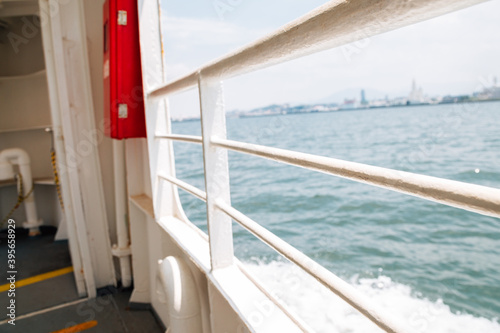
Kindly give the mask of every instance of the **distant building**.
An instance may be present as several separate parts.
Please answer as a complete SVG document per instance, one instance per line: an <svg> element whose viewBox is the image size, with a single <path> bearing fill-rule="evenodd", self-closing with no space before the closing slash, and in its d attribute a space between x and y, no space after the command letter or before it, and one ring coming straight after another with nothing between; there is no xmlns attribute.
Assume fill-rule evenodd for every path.
<svg viewBox="0 0 500 333"><path fill-rule="evenodd" d="M393 99L388 103L393 106L403 106L408 104L408 98L406 97L397 97Z"/></svg>
<svg viewBox="0 0 500 333"><path fill-rule="evenodd" d="M361 105L364 106L368 105L368 101L366 100L365 91L363 88L361 91Z"/></svg>
<svg viewBox="0 0 500 333"><path fill-rule="evenodd" d="M407 105L414 104L422 104L425 102L422 88L421 87L417 87L415 79L413 79L412 85L412 89L408 97Z"/></svg>
<svg viewBox="0 0 500 333"><path fill-rule="evenodd" d="M341 106L340 104L340 109L343 110L348 110L355 109L357 106L356 99L345 99L343 104Z"/></svg>
<svg viewBox="0 0 500 333"><path fill-rule="evenodd" d="M376 108L385 107L389 106L388 101L385 99L381 99L377 100L374 100L370 101L370 107L372 108Z"/></svg>

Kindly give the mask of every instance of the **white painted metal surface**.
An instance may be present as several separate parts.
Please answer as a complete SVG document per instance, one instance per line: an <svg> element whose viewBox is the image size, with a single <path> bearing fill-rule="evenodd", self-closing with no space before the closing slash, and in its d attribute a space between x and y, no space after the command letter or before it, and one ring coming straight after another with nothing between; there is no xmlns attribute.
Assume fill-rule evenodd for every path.
<svg viewBox="0 0 500 333"><path fill-rule="evenodd" d="M165 294L165 301L168 305L169 317L170 317L169 326L167 332L172 333L199 333L203 331L202 325L201 306L196 285L188 265L180 258L171 256L159 261L159 274ZM164 293L161 289L159 292Z"/></svg>
<svg viewBox="0 0 500 333"><path fill-rule="evenodd" d="M42 15L42 33L49 89L55 148L58 155L58 167L61 171L66 169L68 158L66 154L66 145L74 146L74 139L68 112L63 112L69 108L68 88L64 66L60 66L64 61L64 53L62 45L62 39L61 24L57 17ZM74 172L60 172L63 199L65 203L65 214L68 225L68 229L72 259L78 291L81 296L86 294L91 298L96 297L96 286L92 267L88 236L81 201L82 203L78 175ZM39 0L40 8L47 13L50 12L49 7L57 9L59 14L59 6L56 0L45 1ZM81 288L84 282L85 289Z"/></svg>
<svg viewBox="0 0 500 333"><path fill-rule="evenodd" d="M48 16L42 15L41 19L42 25L42 33L45 64L46 68L51 117L52 123L52 132L54 143L54 148L58 157L56 161L58 170L62 169L63 164L66 159L66 152L64 146L61 111L62 103L66 100L59 95L60 91L58 90L59 84L57 81L56 62L54 48L52 34L52 23ZM79 239L77 233L77 225L79 217L73 207L68 174L59 174L63 200L65 207L63 212L67 227L69 242L69 246L75 280L78 294L81 296L87 295L86 288L91 288L95 284L90 285L86 283L84 272L83 259L84 253L89 253L88 244L82 244ZM39 3L41 12L48 12L48 1L40 0Z"/></svg>
<svg viewBox="0 0 500 333"><path fill-rule="evenodd" d="M189 193L190 193L201 200L205 201L207 200L207 196L205 192L185 182L173 177L162 175L160 173L159 177L179 187Z"/></svg>
<svg viewBox="0 0 500 333"><path fill-rule="evenodd" d="M211 143L216 146L262 157L297 166L326 173L404 193L459 208L494 217L500 217L500 190L493 188L444 179L395 170L346 161L287 150L216 138L212 138Z"/></svg>
<svg viewBox="0 0 500 333"><path fill-rule="evenodd" d="M221 200L216 201L217 208L221 210L259 238L302 269L363 314L381 328L387 332L407 332L408 330L398 323L397 319L377 309L376 305L372 304L365 296L360 293L353 287L314 261L304 254L237 210Z"/></svg>
<svg viewBox="0 0 500 333"><path fill-rule="evenodd" d="M59 10L52 18L60 21L61 26L62 46L64 54L63 62L58 63L58 67L65 67L67 90L69 101L69 107L63 110L64 116L68 116L74 140L72 147L67 144L66 148L69 155L68 169L76 169L79 179L82 202L89 240L94 276L97 288L116 285L115 272L111 250L111 245L103 186L98 147L99 143L97 139L94 106L90 75L89 56L85 23L83 0L76 0L67 2L55 1Z"/></svg>
<svg viewBox="0 0 500 333"><path fill-rule="evenodd" d="M179 209L180 205L176 197L173 185L161 181L158 177L158 173L170 176L175 176L175 170L172 157L173 153L172 143L167 140L156 139L154 133L161 133L170 134L170 120L167 100L153 100L145 97L147 139L148 144L150 173L152 188L152 196L154 201L155 217L159 218L163 216L180 215ZM164 72L161 48L161 40L159 26L159 3L155 0L140 0L139 5L140 32L143 84L145 90L158 85L164 80Z"/></svg>
<svg viewBox="0 0 500 333"><path fill-rule="evenodd" d="M422 21L479 3L486 0L419 0L405 1L383 0L372 1L362 0L333 0L279 29L275 32L251 44L210 63L185 76L150 91L149 98L157 98L195 86L198 82L198 76L201 72L205 78L217 79L221 80L276 64L291 60L302 56L342 45Z"/></svg>
<svg viewBox="0 0 500 333"><path fill-rule="evenodd" d="M126 288L130 287L132 283L131 263L130 258L129 229L127 205L126 173L125 162L125 148L123 140L113 140L113 153L114 175L115 203L116 219L117 243L113 246L112 251L113 255L119 258L122 286Z"/></svg>
<svg viewBox="0 0 500 333"><path fill-rule="evenodd" d="M150 182L146 140L144 139L127 139L125 142L126 149L127 187L129 198L130 247L133 255L131 256L133 276L133 290L129 302L132 304L147 304L151 303L150 281L149 279L150 269L148 260L149 242L147 237L148 221L154 218L154 213L151 198Z"/></svg>
<svg viewBox="0 0 500 333"><path fill-rule="evenodd" d="M210 138L214 136L222 139L226 138L225 112L224 107L222 83L217 81L205 81L200 77L199 87L203 144L203 154L205 177L205 185L207 200L207 215L208 231L210 242L212 269L223 268L232 265L234 256L233 249L233 243L231 219L226 215L215 209L215 201L220 199L229 202L230 198L228 162L227 150L218 148L210 144Z"/></svg>
<svg viewBox="0 0 500 333"><path fill-rule="evenodd" d="M249 279L241 269L241 265L235 258L235 264L223 269L212 270L209 249L208 239L201 234L195 226L173 217L166 217L157 221L161 227L207 277L210 283L217 288L225 299L236 311L246 325L238 326L236 330L225 330L219 329L221 324L213 323L218 321L227 322L235 321L231 314L211 300L212 333L225 332L257 332L261 333L292 332L310 332L306 325L297 325L296 320L290 318L287 311L281 310L287 307L283 304L275 305L261 290L262 286L257 286L254 279Z"/></svg>
<svg viewBox="0 0 500 333"><path fill-rule="evenodd" d="M167 306L159 300L156 291L157 280L158 260L165 258L163 250L162 237L157 221L167 216L182 216L182 209L177 197L175 186L159 178L158 174L175 177L175 172L172 147L172 143L167 140L156 139L154 133L161 133L170 134L170 118L168 114L168 101L160 100L153 101L145 96L145 105L146 127L148 135L147 139L148 165L151 188L151 196L154 212L154 219L142 217L142 225L137 225L141 220L134 221L134 229L139 231L141 226L146 233L141 232L137 235L132 235L132 240L147 240L146 244L133 244L133 257L144 253L137 250L137 247L147 246L147 256L141 258L147 263L147 273L148 283L143 285L149 289L149 302L164 323L168 325L169 318ZM164 71L162 57L158 0L138 0L140 44L142 64L143 88L147 90L164 82ZM134 267L144 267L144 263L135 263ZM137 217L137 209L133 213Z"/></svg>
<svg viewBox="0 0 500 333"><path fill-rule="evenodd" d="M167 139L179 141L184 142L188 142L193 143L202 144L202 137L198 136L182 135L168 134L170 135L164 134L162 135L158 134L155 137L159 139Z"/></svg>

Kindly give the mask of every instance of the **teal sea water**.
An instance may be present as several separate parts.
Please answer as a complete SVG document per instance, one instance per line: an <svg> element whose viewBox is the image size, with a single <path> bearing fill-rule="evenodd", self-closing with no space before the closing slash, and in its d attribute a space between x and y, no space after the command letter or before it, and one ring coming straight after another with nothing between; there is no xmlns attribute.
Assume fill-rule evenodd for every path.
<svg viewBox="0 0 500 333"><path fill-rule="evenodd" d="M400 314L415 330L423 332L500 332L500 219L484 216L371 186L242 154L229 152L232 205L338 275ZM423 106L356 111L227 119L228 135L230 139L271 146L493 187L500 188L500 102L472 104ZM310 286L307 278L256 238L235 224L234 229L235 254L248 266L317 331L332 332L354 332L363 325L350 323L350 312L336 303L320 287ZM178 177L200 188L204 188L201 146L184 143L174 143ZM205 204L180 190L181 201L190 220L206 231ZM200 122L173 123L173 133L200 135ZM317 315L327 309L347 314L341 319L336 314ZM372 328L360 328L359 332L378 331ZM285 289L292 290L299 285L293 296Z"/></svg>

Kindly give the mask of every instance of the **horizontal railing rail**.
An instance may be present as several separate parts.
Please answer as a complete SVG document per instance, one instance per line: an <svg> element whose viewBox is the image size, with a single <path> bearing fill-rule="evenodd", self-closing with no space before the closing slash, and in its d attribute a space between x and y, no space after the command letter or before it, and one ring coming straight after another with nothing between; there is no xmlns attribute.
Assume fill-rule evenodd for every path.
<svg viewBox="0 0 500 333"><path fill-rule="evenodd" d="M500 217L500 189L461 182L401 171L320 156L281 149L222 139L212 138L211 142L214 146L261 157L333 175L411 195L489 216Z"/></svg>
<svg viewBox="0 0 500 333"><path fill-rule="evenodd" d="M187 142L201 144L202 142L202 137L198 136L187 135L169 134L158 134L154 136L156 137L154 138L161 139L167 139L177 141Z"/></svg>
<svg viewBox="0 0 500 333"><path fill-rule="evenodd" d="M165 175L158 175L158 177L175 185L203 201L207 201L207 197L206 192L205 192L187 183L179 179Z"/></svg>
<svg viewBox="0 0 500 333"><path fill-rule="evenodd" d="M405 332L405 330L392 318L380 311L364 296L353 287L319 264L262 226L234 208L221 200L217 200L215 204L217 208L225 213L242 226L289 260L298 266L314 278L364 315L381 328L388 332Z"/></svg>
<svg viewBox="0 0 500 333"><path fill-rule="evenodd" d="M375 35L419 22L482 2L487 0L418 0L406 1L380 0L374 1L358 0L340 1L331 1L302 17L279 29L274 33L202 67L195 71L178 79L149 91L148 98L153 99L185 90L197 85L200 76L206 79L227 79L237 75L250 72L320 51L343 45Z"/></svg>

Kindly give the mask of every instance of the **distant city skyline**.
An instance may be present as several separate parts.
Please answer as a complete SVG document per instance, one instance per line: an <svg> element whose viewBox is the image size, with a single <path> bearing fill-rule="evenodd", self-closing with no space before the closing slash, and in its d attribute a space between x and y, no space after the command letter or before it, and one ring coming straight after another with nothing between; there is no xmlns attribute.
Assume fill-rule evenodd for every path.
<svg viewBox="0 0 500 333"><path fill-rule="evenodd" d="M483 86L481 90L464 94L459 94L442 96L440 95L429 96L424 93L422 87L418 86L416 81L413 80L410 91L406 96L402 96L391 98L387 95L383 98L367 98L364 88L359 91L359 98L344 97L342 102L327 102L292 104L288 103L278 104L272 104L252 109L243 109L227 110L227 117L247 117L281 115L307 113L344 111L379 108L417 106L444 104L471 103L493 101L500 101L500 86L496 77L492 81L492 85L487 86ZM199 119L199 115L189 116L178 116L174 115L172 120L177 121Z"/></svg>
<svg viewBox="0 0 500 333"><path fill-rule="evenodd" d="M469 94L491 83L494 76L500 76L498 61L500 54L500 0L493 0L470 8L391 32L370 38L360 43L330 50L225 81L225 100L227 109L250 109L272 104L289 103L293 105L314 103L340 92L348 90L365 90L367 99L371 98L369 91L378 91L391 97L407 96L414 78L429 96ZM166 2L163 21L166 33L165 43L166 49L167 75L170 80L186 74L209 61L273 31L285 23L326 2L321 0L306 2L295 0L251 1L231 1L233 7L221 6L217 10L215 5L228 1L209 2L198 0L186 4L179 0ZM173 117L192 117L199 113L196 90L176 96L171 99Z"/></svg>
<svg viewBox="0 0 500 333"><path fill-rule="evenodd" d="M369 105L371 102L379 100L399 100L408 102L410 104L417 104L438 102L447 97L461 95L468 96L472 96L474 95L479 96L479 99L489 99L493 98L496 99L500 98L500 87L498 83L498 77L494 76L488 80L482 82L472 91L465 93L441 95L437 94L427 94L423 86L419 85L415 79L412 80L411 88L406 95L398 96L392 96L390 99L388 94L384 94L383 98L380 94L370 97L369 94L366 94L365 89L360 89L359 96L359 105ZM358 98L351 95L344 96L344 100L349 100L353 99L357 101ZM337 103L342 105L342 100Z"/></svg>

